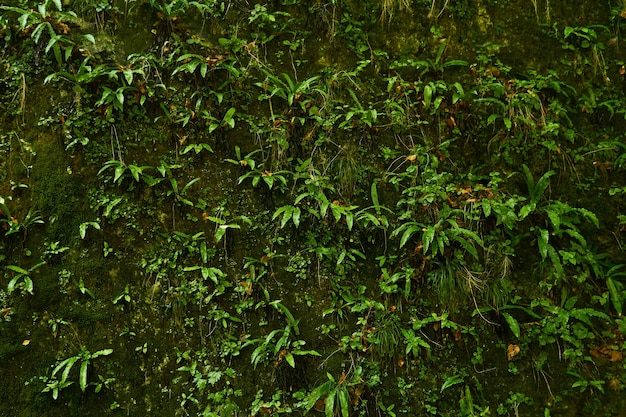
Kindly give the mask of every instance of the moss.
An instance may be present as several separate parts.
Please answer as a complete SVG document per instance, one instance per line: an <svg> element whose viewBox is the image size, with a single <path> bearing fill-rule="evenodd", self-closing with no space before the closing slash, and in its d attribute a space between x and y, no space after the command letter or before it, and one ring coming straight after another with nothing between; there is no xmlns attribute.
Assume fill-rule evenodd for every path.
<svg viewBox="0 0 626 417"><path fill-rule="evenodd" d="M70 163L70 159L64 150L60 141L53 137L40 137L34 146L37 154L36 161L36 168L31 172L34 181L33 192L34 207L38 210L46 222L46 236L49 242L60 241L64 243L70 242L78 236L79 225L85 218L85 199L80 198L86 194L88 186L80 175L68 173L68 167Z"/></svg>

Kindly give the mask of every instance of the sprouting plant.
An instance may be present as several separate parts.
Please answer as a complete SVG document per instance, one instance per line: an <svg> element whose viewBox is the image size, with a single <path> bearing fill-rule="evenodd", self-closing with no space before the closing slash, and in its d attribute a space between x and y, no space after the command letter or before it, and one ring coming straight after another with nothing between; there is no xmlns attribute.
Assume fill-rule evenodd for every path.
<svg viewBox="0 0 626 417"><path fill-rule="evenodd" d="M209 70L213 71L220 62L227 58L222 55L209 56L209 57L197 54L188 53L180 56L176 61L182 63L173 71L172 76L179 72L185 72L191 74L195 73L195 71L199 69L200 76L205 79L209 73Z"/></svg>
<svg viewBox="0 0 626 417"><path fill-rule="evenodd" d="M421 234L421 248L424 254L432 253L433 256L439 254L443 255L446 247L450 246L451 242L456 242L466 251L478 260L478 253L475 245L482 247L484 246L482 239L476 232L459 226L458 219L462 218L463 211L445 206L438 212L439 220L433 225L428 225L413 221L404 222L392 232L391 237L402 235L400 241L400 247L402 247L416 234Z"/></svg>
<svg viewBox="0 0 626 417"><path fill-rule="evenodd" d="M306 401L306 409L311 410L320 400L326 417L331 417L335 416L346 417L350 416L352 402L350 398L350 390L362 384L362 379L363 369L358 365L350 375L343 371L340 377L336 379L329 373L327 373L327 381L313 389L307 397Z"/></svg>
<svg viewBox="0 0 626 417"><path fill-rule="evenodd" d="M5 10L18 14L19 29L24 35L29 35L36 45L47 40L45 48L46 53L52 51L56 60L57 64L61 67L64 61L68 61L72 54L76 44L67 36L71 30L69 26L63 21L76 16L75 12L63 12L62 0L47 0L37 5L37 10L30 10L9 6L0 6L0 10ZM86 40L95 45L95 38L90 34L79 35L78 39ZM56 7L56 12L50 10L52 5Z"/></svg>
<svg viewBox="0 0 626 417"><path fill-rule="evenodd" d="M307 95L313 92L322 92L317 85L319 76L315 76L299 82L294 82L288 74L283 73L281 78L272 74L268 71L263 69L266 79L262 82L254 84L263 89L263 93L258 100L265 99L270 100L270 109L273 116L273 111L271 102L271 98L275 96L279 97L287 101L288 106L291 106L302 101Z"/></svg>
<svg viewBox="0 0 626 417"><path fill-rule="evenodd" d="M618 264L611 267L603 274L608 290L609 297L614 308L620 317L622 316L623 308L623 304L626 299L626 294L624 281L626 281L626 271L624 271L624 264Z"/></svg>
<svg viewBox="0 0 626 417"><path fill-rule="evenodd" d="M27 232L30 227L35 224L44 224L43 218L39 215L37 211L29 210L22 221L12 215L4 199L0 197L0 210L6 217L0 217L0 224L7 224L3 228L6 236L23 231L24 235L26 239Z"/></svg>
<svg viewBox="0 0 626 417"><path fill-rule="evenodd" d="M109 356L113 351L113 349L103 349L92 353L87 350L85 346L81 346L79 353L63 360L54 367L50 377L45 376L39 378L47 385L41 392L52 392L53 399L57 399L60 391L72 385L75 381L70 378L70 373L76 363L80 363L78 380L81 391L85 392L86 388L91 384L88 382L88 369L93 360L101 356ZM101 384L90 383L96 386L97 392L99 392L103 386L107 386L112 380L101 380Z"/></svg>
<svg viewBox="0 0 626 417"><path fill-rule="evenodd" d="M27 270L23 268L16 265L7 265L6 268L7 270L12 271L13 275L7 287L8 294L13 293L16 289L20 289L23 294L28 293L32 295L34 294L34 285L31 276L33 272L42 266L46 264L46 262L41 262L34 265Z"/></svg>
<svg viewBox="0 0 626 417"><path fill-rule="evenodd" d="M117 304L122 302L129 303L131 302L131 298L130 294L129 285L127 284L124 289L124 291L114 298L112 301L113 304Z"/></svg>
<svg viewBox="0 0 626 417"><path fill-rule="evenodd" d="M549 178L556 173L553 171L549 171L543 174L539 180L535 183L531 172L527 165L523 164L522 167L524 172L529 195L530 201L519 210L519 220L521 221L531 213L535 211L543 195L550 184Z"/></svg>
<svg viewBox="0 0 626 417"><path fill-rule="evenodd" d="M260 152L260 148L244 156L242 156L240 148L236 145L235 151L238 160L226 159L227 162L249 168L248 172L240 176L238 182L239 184L245 181L246 179L251 178L252 184L255 188L262 180L271 191L276 183L279 185L279 190L286 191L287 184L288 182L286 176L288 172L284 170L280 170L274 172L267 169L262 170L255 161L252 156Z"/></svg>
<svg viewBox="0 0 626 417"><path fill-rule="evenodd" d="M578 388L579 392L582 393L588 390L592 393L594 389L604 394L604 387L605 381L601 380L591 380L586 378L582 375L575 371L570 369L566 372L577 379L572 385L572 388Z"/></svg>
<svg viewBox="0 0 626 417"><path fill-rule="evenodd" d="M94 221L87 221L89 222L84 222L79 225L79 232L81 239L85 239L87 230L90 226L97 230L101 230L100 224L98 222Z"/></svg>
<svg viewBox="0 0 626 417"><path fill-rule="evenodd" d="M590 221L597 229L600 222L594 213L584 208L574 208L559 200L541 200L549 184L549 178L555 173L549 170L535 183L529 168L523 164L530 200L520 208L518 215L520 221L525 219L532 214L543 217L545 225L534 220L530 230L536 238L538 248L542 261L549 259L550 272L558 282L566 278L564 267L568 264L576 264L583 261L579 258L584 256L587 250L587 243L578 226L582 220Z"/></svg>
<svg viewBox="0 0 626 417"><path fill-rule="evenodd" d="M219 208L216 216L207 216L207 220L209 220L215 223L215 239L216 243L220 242L227 234L230 231L234 229L241 229L241 223L245 223L249 226L252 225L252 221L248 217L244 215L234 216L233 218L227 219L225 217L225 212ZM226 240L224 243L226 248Z"/></svg>

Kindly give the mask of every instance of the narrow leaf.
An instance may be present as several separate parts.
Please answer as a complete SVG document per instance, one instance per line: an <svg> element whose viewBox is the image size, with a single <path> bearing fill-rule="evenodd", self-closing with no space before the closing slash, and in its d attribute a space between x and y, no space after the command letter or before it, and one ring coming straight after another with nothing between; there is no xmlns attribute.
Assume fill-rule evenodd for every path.
<svg viewBox="0 0 626 417"><path fill-rule="evenodd" d="M518 321L508 313L504 312L502 314L503 318L504 317L508 324L515 337L519 339L521 334L520 327Z"/></svg>
<svg viewBox="0 0 626 417"><path fill-rule="evenodd" d="M80 370L79 383L81 390L84 392L87 386L87 370L89 362L90 361L84 360L81 364Z"/></svg>

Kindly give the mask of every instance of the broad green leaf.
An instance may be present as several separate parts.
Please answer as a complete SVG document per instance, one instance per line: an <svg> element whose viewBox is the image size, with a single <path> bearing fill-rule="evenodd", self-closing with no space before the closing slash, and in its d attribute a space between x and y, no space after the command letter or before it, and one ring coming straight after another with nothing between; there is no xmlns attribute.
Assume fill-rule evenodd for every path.
<svg viewBox="0 0 626 417"><path fill-rule="evenodd" d="M88 226L91 226L98 230L101 230L100 225L96 222L84 222L79 225L79 231L81 239L85 239L86 235L86 231Z"/></svg>
<svg viewBox="0 0 626 417"><path fill-rule="evenodd" d="M334 393L332 393L327 397L325 407L325 417L334 417L334 409L335 397Z"/></svg>
<svg viewBox="0 0 626 417"><path fill-rule="evenodd" d="M28 271L22 268L15 265L7 265L6 268L15 272L17 272L24 275L28 275L29 273Z"/></svg>
<svg viewBox="0 0 626 417"><path fill-rule="evenodd" d="M378 197L377 188L376 182L372 182L371 189L371 194L372 202L375 207L379 207L380 206Z"/></svg>
<svg viewBox="0 0 626 417"><path fill-rule="evenodd" d="M429 109L431 103L433 91L431 86L427 84L424 88L424 95L423 93L424 99L424 109L427 110Z"/></svg>
<svg viewBox="0 0 626 417"><path fill-rule="evenodd" d="M549 233L549 231L545 229L539 229L539 234L537 237L537 241L540 254L543 261L546 258L548 249Z"/></svg>
<svg viewBox="0 0 626 417"><path fill-rule="evenodd" d="M400 248L402 248L413 235L415 233L421 230L421 227L412 225L408 227L407 227L402 236L400 243Z"/></svg>
<svg viewBox="0 0 626 417"><path fill-rule="evenodd" d="M292 219L295 226L297 228L299 227L300 221L301 209L298 207L294 207L292 215Z"/></svg>
<svg viewBox="0 0 626 417"><path fill-rule="evenodd" d="M578 208L577 211L590 221L598 228L599 228L599 221L596 215L592 212L584 208Z"/></svg>
<svg viewBox="0 0 626 417"><path fill-rule="evenodd" d="M200 251L202 262L206 264L208 261L208 253L206 243L206 241L203 241L200 246Z"/></svg>
<svg viewBox="0 0 626 417"><path fill-rule="evenodd" d="M606 281L612 303L615 309L619 316L623 315L622 314L622 298L619 291L618 292L617 286L613 279L607 277ZM621 283L620 284L621 287Z"/></svg>
<svg viewBox="0 0 626 417"><path fill-rule="evenodd" d="M124 77L126 81L129 86L132 85L133 79L133 73L131 69L124 69L123 72Z"/></svg>
<svg viewBox="0 0 626 417"><path fill-rule="evenodd" d="M332 385L334 385L334 380L330 379L328 381L321 385L317 387L308 395L306 408L309 410L313 408L319 399L328 394L330 390Z"/></svg>
<svg viewBox="0 0 626 417"><path fill-rule="evenodd" d="M460 236L457 236L453 239L460 243L462 247L476 259L478 260L478 253L473 245L465 239Z"/></svg>
<svg viewBox="0 0 626 417"><path fill-rule="evenodd" d="M463 382L462 378L456 375L447 378L440 390L440 393L444 391L445 389Z"/></svg>
<svg viewBox="0 0 626 417"><path fill-rule="evenodd" d="M550 170L543 175L537 182L537 183L534 187L533 191L530 196L533 202L538 202L541 197L549 185L549 181L550 177L554 175L555 171Z"/></svg>
<svg viewBox="0 0 626 417"><path fill-rule="evenodd" d="M84 392L87 386L87 373L89 362L88 360L84 360L81 364L80 368L79 379L79 384L82 391Z"/></svg>
<svg viewBox="0 0 626 417"><path fill-rule="evenodd" d="M144 167L140 167L135 165L128 165L129 171L130 169L131 174L135 180L136 181L138 182L139 180L139 176L142 172Z"/></svg>
<svg viewBox="0 0 626 417"><path fill-rule="evenodd" d="M281 224L281 228L285 228L284 227L293 214L293 206L286 205L281 207L276 210L272 217L272 220L274 220L281 215L282 215Z"/></svg>
<svg viewBox="0 0 626 417"><path fill-rule="evenodd" d="M293 368L295 368L295 360L292 354L293 353L287 352L285 356L285 358L289 365Z"/></svg>
<svg viewBox="0 0 626 417"><path fill-rule="evenodd" d="M17 276L10 280L10 281L7 286L7 293L10 294L14 291L17 284L18 283L21 276Z"/></svg>
<svg viewBox="0 0 626 417"><path fill-rule="evenodd" d="M424 232L422 236L423 250L423 254L427 254L432 242L433 242L435 234L435 229L433 226L429 226Z"/></svg>
<svg viewBox="0 0 626 417"><path fill-rule="evenodd" d="M120 162L115 166L114 182L118 182L118 181L122 176L126 169L126 166L122 163Z"/></svg>
<svg viewBox="0 0 626 417"><path fill-rule="evenodd" d="M483 211L485 217L489 217L491 213L491 204L490 200L485 199L481 201L481 204Z"/></svg>
<svg viewBox="0 0 626 417"><path fill-rule="evenodd" d="M520 327L518 321L508 313L504 312L502 312L502 316L504 317L515 337L519 339L521 334Z"/></svg>
<svg viewBox="0 0 626 417"><path fill-rule="evenodd" d="M548 207L544 207L544 210L548 216L549 219L552 225L555 230L559 230L561 223L561 213L559 213L558 208L551 208L551 206L546 206Z"/></svg>
<svg viewBox="0 0 626 417"><path fill-rule="evenodd" d="M284 206L285 210L284 209L283 216L281 222L281 228L284 228L287 223L291 218L293 214L293 206Z"/></svg>
<svg viewBox="0 0 626 417"><path fill-rule="evenodd" d="M184 195L189 188L201 179L198 176L187 183L182 189L180 193L182 195ZM190 204L188 205L192 205L194 204Z"/></svg>
<svg viewBox="0 0 626 417"><path fill-rule="evenodd" d="M118 88L115 93L117 101L119 105L119 109L120 107L120 110L124 103L124 95L123 90L122 88Z"/></svg>
<svg viewBox="0 0 626 417"><path fill-rule="evenodd" d="M349 395L347 388L344 386L342 386L338 388L338 398L342 417L349 417L349 406L350 402Z"/></svg>
<svg viewBox="0 0 626 417"><path fill-rule="evenodd" d="M351 212L346 212L345 215L346 220L346 224L348 228L349 231L351 231L354 223L354 214Z"/></svg>
<svg viewBox="0 0 626 417"><path fill-rule="evenodd" d="M62 373L61 380L63 382L67 381L70 372L74 364L79 360L79 356L73 356L75 357L68 358L66 364Z"/></svg>
<svg viewBox="0 0 626 417"><path fill-rule="evenodd" d="M231 127L232 128L234 128L235 122L234 118L233 117L236 111L235 107L231 107L226 113L223 118L223 124L225 124Z"/></svg>
<svg viewBox="0 0 626 417"><path fill-rule="evenodd" d="M308 350L304 351L300 350L296 350L291 353L294 355L301 356L305 355L320 356L322 355L318 352L314 350Z"/></svg>
<svg viewBox="0 0 626 417"><path fill-rule="evenodd" d="M228 229L223 226L225 225L221 225L216 229L215 236L216 243L220 241L224 236L226 233L226 229Z"/></svg>
<svg viewBox="0 0 626 417"><path fill-rule="evenodd" d="M520 221L527 217L531 212L535 210L535 204L530 203L528 204L523 206L520 210L518 216L518 218Z"/></svg>

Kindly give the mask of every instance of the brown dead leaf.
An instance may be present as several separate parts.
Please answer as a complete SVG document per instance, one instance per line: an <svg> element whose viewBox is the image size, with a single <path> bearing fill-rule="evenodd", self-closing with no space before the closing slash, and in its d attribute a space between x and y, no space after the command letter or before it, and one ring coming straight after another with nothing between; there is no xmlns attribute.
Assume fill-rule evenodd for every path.
<svg viewBox="0 0 626 417"><path fill-rule="evenodd" d="M622 352L616 350L612 350L610 356L610 361L613 362L617 362L622 360L623 359L623 355Z"/></svg>
<svg viewBox="0 0 626 417"><path fill-rule="evenodd" d="M460 329L456 329L456 331L454 333L454 338L456 342L460 341L462 340L462 336L461 331Z"/></svg>
<svg viewBox="0 0 626 417"><path fill-rule="evenodd" d="M518 345L510 344L509 344L507 348L507 357L508 361L512 361L517 355L519 355L521 349Z"/></svg>
<svg viewBox="0 0 626 417"><path fill-rule="evenodd" d="M596 358L602 358L609 359L610 362L618 362L623 359L623 355L621 351L613 349L610 346L604 345L596 348L590 349L590 355Z"/></svg>

